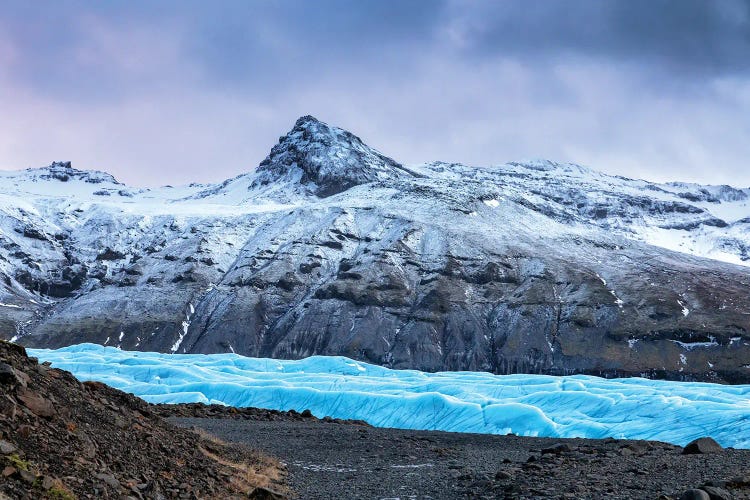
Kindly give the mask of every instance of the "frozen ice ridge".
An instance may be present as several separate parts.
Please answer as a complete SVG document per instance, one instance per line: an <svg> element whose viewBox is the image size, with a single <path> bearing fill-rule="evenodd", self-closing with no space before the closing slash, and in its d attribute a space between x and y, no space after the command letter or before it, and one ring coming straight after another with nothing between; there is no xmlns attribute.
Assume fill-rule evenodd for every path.
<svg viewBox="0 0 750 500"><path fill-rule="evenodd" d="M750 386L658 381L636 378L610 380L591 376L497 375L480 372L451 372L429 373L412 370L393 370L340 357L315 356L295 361L243 357L235 354L163 354L147 352L132 352L91 344L82 344L55 350L29 350L30 354L58 368L71 371L80 380L97 380L155 403L201 402L284 410L311 410L314 415L364 420L375 426L401 428L499 434L511 433L527 436L648 439L683 445L697 437L710 436L726 447L750 448Z"/></svg>

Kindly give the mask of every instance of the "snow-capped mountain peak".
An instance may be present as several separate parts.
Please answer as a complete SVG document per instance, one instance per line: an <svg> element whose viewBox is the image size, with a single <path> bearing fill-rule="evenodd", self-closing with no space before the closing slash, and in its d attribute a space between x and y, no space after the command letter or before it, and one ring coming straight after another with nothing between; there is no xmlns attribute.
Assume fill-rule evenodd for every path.
<svg viewBox="0 0 750 500"><path fill-rule="evenodd" d="M258 167L254 186L262 186L273 183L286 182L303 186L306 191L321 197L325 197L337 194L357 185L388 179L416 175L395 161L364 144L360 138L345 130L331 126L309 115L298 118L293 129L279 140L278 144L273 147L269 155Z"/></svg>

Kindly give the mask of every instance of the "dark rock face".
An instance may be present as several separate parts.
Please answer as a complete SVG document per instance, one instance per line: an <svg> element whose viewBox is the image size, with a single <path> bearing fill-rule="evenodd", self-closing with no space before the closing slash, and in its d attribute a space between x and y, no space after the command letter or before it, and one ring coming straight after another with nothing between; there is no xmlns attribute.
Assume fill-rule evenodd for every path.
<svg viewBox="0 0 750 500"><path fill-rule="evenodd" d="M103 252L96 256L96 261L122 260L126 255L121 252L117 251L110 248L106 248Z"/></svg>
<svg viewBox="0 0 750 500"><path fill-rule="evenodd" d="M696 310L685 316L679 303L683 294L690 294L692 306L704 302L707 310L748 286L725 286L737 281L729 268L714 275L701 275L693 265L668 259L642 266L637 252L622 251L628 265L611 267L606 274L609 288L596 275L606 271L576 267L572 255L569 264L533 255L518 242L498 257L479 251L480 241L463 241L447 233L417 236L419 229L403 219L371 236L372 244L363 244L364 236L354 234L337 249L315 250L315 241L331 236L327 232L293 240L282 253L236 267L227 273L226 280L239 286L209 291L196 308L196 317L181 345L189 352L215 352L217 340L232 346L234 350L256 356L295 358L318 354L343 355L393 367L429 370L487 370L499 373L588 373L610 376L640 375L675 378L709 378L729 380L739 373L715 360L716 353L736 348L738 354L747 352L741 341L747 338L747 320L739 314L712 319ZM350 232L368 224L352 213ZM436 254L423 252L426 246L446 249ZM467 247L474 248L470 257L461 251ZM708 319L712 325L710 333L703 326ZM714 365L713 375L709 375L708 362ZM656 264L663 272L652 271ZM616 298L609 287L617 289Z"/></svg>
<svg viewBox="0 0 750 500"><path fill-rule="evenodd" d="M607 176L577 166L538 162L485 169L438 163L407 169L370 148L352 134L304 116L254 173L167 199L171 188L132 195L123 206L97 205L96 190L120 188L103 180L78 207L62 197L57 205L39 204L40 217L30 211L3 215L0 223L63 236L40 241L9 230L0 236L0 271L5 278L0 293L0 335L36 347L55 347L91 341L124 349L206 353L231 351L250 356L297 358L318 354L341 355L392 367L428 370L483 370L499 373L591 374L750 383L750 281L746 267L701 257L698 249L741 262L747 255L746 220L727 221L714 215L709 205L743 202L746 190L718 186L659 185ZM682 242L674 245L696 254L677 253L651 244L660 238Z"/></svg>

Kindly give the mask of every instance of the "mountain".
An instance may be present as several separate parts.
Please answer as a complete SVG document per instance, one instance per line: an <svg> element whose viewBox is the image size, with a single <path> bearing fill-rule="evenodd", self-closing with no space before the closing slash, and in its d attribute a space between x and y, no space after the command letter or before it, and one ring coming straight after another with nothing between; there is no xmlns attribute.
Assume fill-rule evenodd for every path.
<svg viewBox="0 0 750 500"><path fill-rule="evenodd" d="M68 163L0 175L0 336L32 347L56 347L88 341L133 350L191 353L232 352L253 356L299 358L315 354L345 356L394 368L634 376L750 383L750 189L677 183L659 184L607 175L576 165L542 161L515 162L489 168L437 162L406 167L371 148L349 132L303 116L255 170L219 184L137 189L125 186L106 173L76 170Z"/></svg>

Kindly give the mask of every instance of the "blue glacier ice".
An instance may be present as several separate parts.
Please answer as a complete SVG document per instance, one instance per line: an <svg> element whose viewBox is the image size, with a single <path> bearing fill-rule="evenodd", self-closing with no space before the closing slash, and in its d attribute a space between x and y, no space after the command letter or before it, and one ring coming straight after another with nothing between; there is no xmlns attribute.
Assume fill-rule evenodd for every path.
<svg viewBox="0 0 750 500"><path fill-rule="evenodd" d="M711 436L724 446L750 449L750 385L732 386L703 383L656 381L638 378L608 380L590 376L498 375L476 372L453 372L429 373L411 370L393 370L340 357L317 356L295 361L249 358L234 354L197 355L132 352L91 344L82 344L55 350L28 349L30 354L72 373L80 380L97 380L155 403L201 402L284 410L311 410L314 415L364 420L375 426L495 434L511 433L528 436L651 439L683 445L697 437Z"/></svg>

